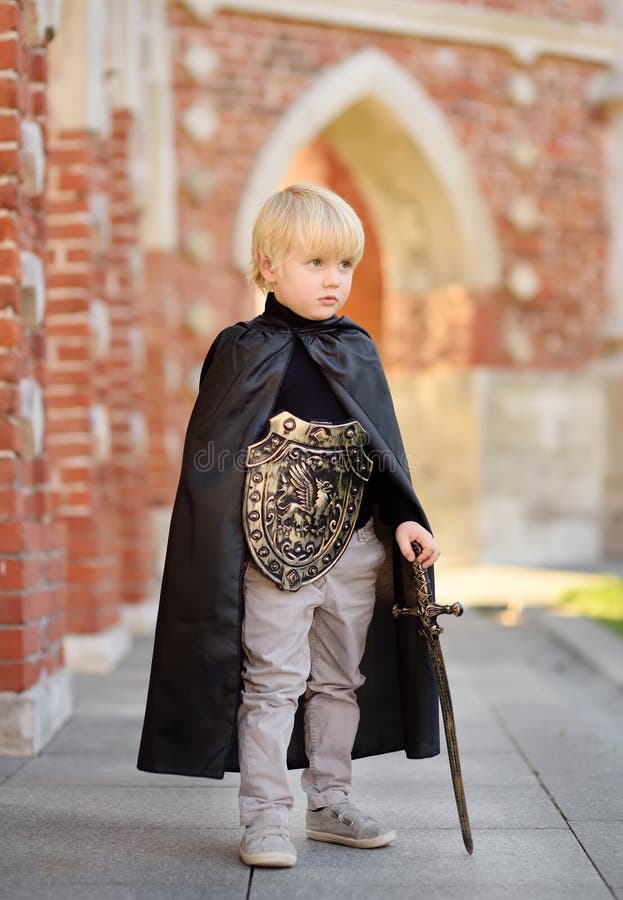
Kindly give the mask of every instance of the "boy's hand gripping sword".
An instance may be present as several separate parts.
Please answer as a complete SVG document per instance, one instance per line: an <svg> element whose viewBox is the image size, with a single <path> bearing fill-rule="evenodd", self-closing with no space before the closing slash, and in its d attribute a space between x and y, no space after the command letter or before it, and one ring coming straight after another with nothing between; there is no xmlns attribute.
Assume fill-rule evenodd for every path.
<svg viewBox="0 0 623 900"><path fill-rule="evenodd" d="M451 605L441 606L431 602L430 587L426 571L416 559L411 565L411 578L415 586L416 607L401 607L396 604L393 608L393 614L396 619L404 615L416 616L419 620L418 629L427 642L433 666L441 707L453 786L464 844L468 853L472 855L473 849L471 829L464 791L456 732L452 702L446 670L439 639L443 629L435 622L439 614L452 614L460 617L463 613L463 606L458 602ZM411 545L417 557L423 548L414 540Z"/></svg>

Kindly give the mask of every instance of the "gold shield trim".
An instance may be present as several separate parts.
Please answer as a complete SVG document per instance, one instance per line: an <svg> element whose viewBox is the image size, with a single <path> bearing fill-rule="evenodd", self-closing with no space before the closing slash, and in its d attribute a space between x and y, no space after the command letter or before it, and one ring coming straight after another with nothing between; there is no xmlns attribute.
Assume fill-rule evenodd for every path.
<svg viewBox="0 0 623 900"><path fill-rule="evenodd" d="M372 461L364 451L369 435L356 419L339 425L308 422L284 411L270 418L267 437L247 447L243 519L245 535L251 554L261 571L283 590L294 591L319 578L333 566L347 547L360 509L364 484L372 473Z"/></svg>

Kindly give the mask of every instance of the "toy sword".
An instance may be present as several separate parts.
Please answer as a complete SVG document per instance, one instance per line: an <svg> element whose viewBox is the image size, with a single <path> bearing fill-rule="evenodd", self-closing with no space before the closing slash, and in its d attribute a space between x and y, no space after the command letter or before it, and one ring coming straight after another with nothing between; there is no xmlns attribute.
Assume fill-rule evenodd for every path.
<svg viewBox="0 0 623 900"><path fill-rule="evenodd" d="M434 672L441 707L455 799L465 848L471 856L473 850L472 836L463 783L452 702L445 664L439 638L444 629L437 624L437 616L441 614L452 614L460 617L463 613L463 607L459 602L444 607L431 602L429 580L425 569L416 559L411 565L411 578L415 586L416 603L415 607L401 607L396 604L393 608L393 614L396 619L404 615L411 615L418 618L418 630L427 641ZM411 545L417 557L423 548L414 540Z"/></svg>

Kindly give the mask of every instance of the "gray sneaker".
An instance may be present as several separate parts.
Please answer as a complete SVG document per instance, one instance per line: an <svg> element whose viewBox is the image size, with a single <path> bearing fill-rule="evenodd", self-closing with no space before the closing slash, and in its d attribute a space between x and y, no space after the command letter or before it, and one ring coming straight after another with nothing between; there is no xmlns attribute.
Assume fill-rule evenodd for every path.
<svg viewBox="0 0 623 900"><path fill-rule="evenodd" d="M362 812L346 799L336 804L318 811L308 810L306 819L307 837L313 840L335 843L357 848L374 848L384 846L396 839L396 832L377 819Z"/></svg>
<svg viewBox="0 0 623 900"><path fill-rule="evenodd" d="M243 862L250 866L277 867L291 867L295 865L297 860L296 849L290 841L288 827L284 824L264 824L258 823L246 827L240 846L240 856Z"/></svg>

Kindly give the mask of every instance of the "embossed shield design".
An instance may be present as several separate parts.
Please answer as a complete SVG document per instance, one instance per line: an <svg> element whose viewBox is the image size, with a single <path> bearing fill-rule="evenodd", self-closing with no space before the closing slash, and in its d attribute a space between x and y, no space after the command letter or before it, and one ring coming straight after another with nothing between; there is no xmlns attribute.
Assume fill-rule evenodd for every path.
<svg viewBox="0 0 623 900"><path fill-rule="evenodd" d="M357 420L338 425L310 423L285 411L269 419L269 434L262 440L248 447L246 458L247 471L243 515L245 535L252 556L260 569L283 590L294 591L325 574L346 549L360 508L364 482L369 479L373 463L364 451L369 435Z"/></svg>

